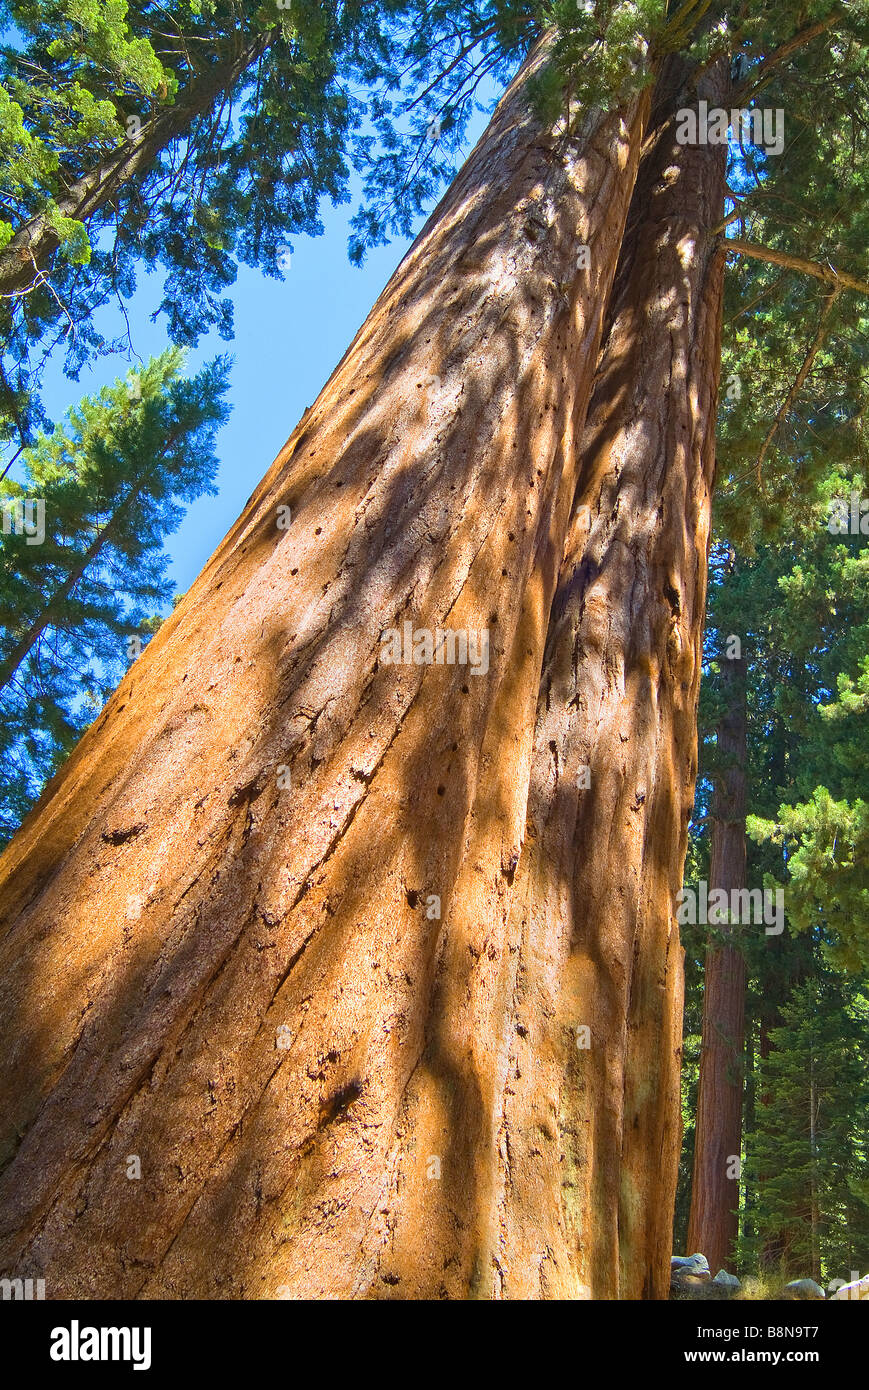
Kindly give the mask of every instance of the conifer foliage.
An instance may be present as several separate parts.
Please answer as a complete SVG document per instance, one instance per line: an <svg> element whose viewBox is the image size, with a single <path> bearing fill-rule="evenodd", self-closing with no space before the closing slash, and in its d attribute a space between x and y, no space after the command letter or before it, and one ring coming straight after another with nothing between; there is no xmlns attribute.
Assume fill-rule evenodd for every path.
<svg viewBox="0 0 869 1390"><path fill-rule="evenodd" d="M0 569L0 748L4 766L0 834L7 840L38 789L101 708L121 674L140 654L173 595L164 540L179 526L187 502L215 489L217 431L226 418L227 360L218 359L191 378L182 377L183 354L172 348L92 398L84 398L52 432L40 435L22 459L22 481L0 481L0 508L4 521Z"/></svg>

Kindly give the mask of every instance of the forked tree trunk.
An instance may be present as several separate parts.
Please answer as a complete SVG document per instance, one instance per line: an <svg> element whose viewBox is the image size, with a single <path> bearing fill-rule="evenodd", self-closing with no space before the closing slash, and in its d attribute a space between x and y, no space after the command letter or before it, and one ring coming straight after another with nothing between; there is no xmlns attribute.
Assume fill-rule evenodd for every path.
<svg viewBox="0 0 869 1390"><path fill-rule="evenodd" d="M705 958L704 995L692 1189L688 1231L688 1250L704 1253L712 1270L733 1269L738 1220L744 1070L746 966L740 943L710 939ZM746 765L747 755L746 658L725 658L721 661L726 709L717 731L717 745L723 764L716 783L711 820L711 845L709 892L720 888L728 893L746 888ZM731 938L739 928L732 924L716 930Z"/></svg>
<svg viewBox="0 0 869 1390"><path fill-rule="evenodd" d="M524 832L534 719L546 631L577 481L578 449L647 114L648 98L570 133L542 129L516 79L482 140L384 292L338 369L189 593L135 665L0 861L0 1271L44 1276L49 1297L495 1296L500 1292L503 1060L519 1019L507 910ZM710 458L675 422L636 521L652 524L660 501L672 555L648 574L650 611L634 614L643 638L636 660L642 710L634 714L598 653L589 680L614 707L607 733L631 763L624 794L633 799L639 763L654 816L641 852L643 810L631 813L629 889L650 906L626 949L637 956L627 1035L627 1166L621 1205L635 1224L647 1199L632 1146L655 1127L657 1024L644 1018L649 1001L669 1029L675 991L657 980L676 872L667 836L681 820L693 767L691 734L671 753L669 711L693 708ZM385 664L380 634L407 621L416 629L490 630L490 665ZM706 423L715 394L698 339L679 329L671 376ZM605 816L588 821L584 877L600 882L616 867ZM681 250L690 284L710 255L687 240ZM601 1195L598 1184L574 1198L584 1227ZM606 627L603 592L593 598L595 635ZM618 547L603 511L600 547ZM621 772L601 757L600 788ZM622 989L623 962L602 950ZM658 734L647 724L657 701L664 712ZM577 261L579 244L591 247L590 270ZM602 506L614 521L614 480ZM531 1124L532 1102L509 1123ZM632 524L623 540L647 544Z"/></svg>
<svg viewBox="0 0 869 1390"><path fill-rule="evenodd" d="M672 121L641 169L613 297L612 320L592 401L573 523L550 623L537 715L527 832L510 919L510 946L515 956L516 1027L506 1071L502 1139L504 1288L509 1295L611 1298L667 1297L681 1123L679 1105L683 958L675 918L696 771L696 707L700 674L714 454L723 257L707 230L720 218L724 194L724 151L676 145ZM663 105L679 88L680 69L673 64L658 87ZM705 81L702 94L714 102L724 94L719 71Z"/></svg>

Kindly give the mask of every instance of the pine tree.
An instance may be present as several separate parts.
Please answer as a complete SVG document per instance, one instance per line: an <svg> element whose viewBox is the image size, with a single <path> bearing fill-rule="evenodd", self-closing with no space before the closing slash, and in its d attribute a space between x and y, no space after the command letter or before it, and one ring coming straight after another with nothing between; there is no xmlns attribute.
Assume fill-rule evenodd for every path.
<svg viewBox="0 0 869 1390"><path fill-rule="evenodd" d="M769 1034L773 1046L760 1065L759 1087L769 1095L768 1103L758 1108L746 1163L749 1180L759 1185L759 1199L754 1214L755 1236L744 1251L747 1259L760 1260L765 1242L772 1235L780 1252L778 1274L784 1280L809 1276L824 1284L835 1279L848 1281L853 1270L863 1271L869 1263L869 1057L866 1040L869 1005L865 980L848 981L818 964L812 976L797 987L781 1010L782 1023Z"/></svg>
<svg viewBox="0 0 869 1390"><path fill-rule="evenodd" d="M809 442L817 488L813 507L806 488L789 512L779 518L777 545L765 543L725 574L714 564L707 656L720 651L723 634L735 630L748 635L748 756L744 766L750 793L750 825L758 847L748 855L753 882L786 882L788 933L824 929L827 955L845 968L864 969L860 953L865 912L860 895L861 857L855 853L861 803L832 799L854 794L861 783L859 700L850 673L861 669L866 637L865 543L857 533L842 543L827 530L830 497L855 483L853 471L844 477L836 466L835 433L828 431L824 440ZM788 935L770 940L748 935L742 942L750 973L746 1065L752 1076L747 1103L761 1117L776 1098L758 1080L756 1063L766 1061L785 1005L797 980L814 974L814 952ZM746 1233L742 1258L759 1248L754 1236L754 1213L763 1207L762 1189L751 1176L744 1183ZM704 692L705 724L712 729L720 715L719 680L713 663ZM717 1142L722 1117L717 1110L706 1118L710 1144ZM716 748L704 746L706 775L718 777ZM827 446L834 450L833 466L824 477L817 466ZM828 397L828 379L818 371L814 390ZM836 688L846 693L842 705L827 702ZM747 1127L746 1146L751 1153L754 1118ZM781 1244L766 1228L767 1248ZM787 871L777 846L787 846ZM690 1242L696 1248L706 1248L699 1238ZM730 501L725 489L722 511Z"/></svg>
<svg viewBox="0 0 869 1390"><path fill-rule="evenodd" d="M811 543L791 553L790 565L767 561L764 567L773 576L778 592L769 596L769 626L776 631L776 690L772 705L777 718L790 725L792 751L777 780L778 798L767 798L766 807L750 818L749 832L772 851L776 877L787 886L789 920L796 931L823 929L828 956L841 968L860 971L869 964L869 881L866 869L869 828L863 771L869 749L866 718L869 659L869 529L844 536L828 531L830 494L855 492L860 482L860 473L845 477L835 470L824 488Z"/></svg>
<svg viewBox="0 0 869 1390"><path fill-rule="evenodd" d="M0 571L0 741L4 770L0 817L3 840L8 839L49 773L69 751L156 627L154 616L172 597L163 542L182 520L184 504L216 487L215 431L226 418L227 361L218 359L189 380L181 376L183 353L173 348L76 407L52 433L42 435L23 457L23 482L0 481L0 505L4 518Z"/></svg>

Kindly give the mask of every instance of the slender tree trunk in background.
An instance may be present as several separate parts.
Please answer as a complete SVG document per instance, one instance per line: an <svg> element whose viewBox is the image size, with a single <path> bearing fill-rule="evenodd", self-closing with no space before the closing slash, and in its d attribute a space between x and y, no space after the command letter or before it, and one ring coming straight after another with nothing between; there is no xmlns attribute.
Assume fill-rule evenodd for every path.
<svg viewBox="0 0 869 1390"><path fill-rule="evenodd" d="M760 1262L763 1271L784 1274L787 1249L787 1241L783 1232L777 1235L766 1237L762 1248ZM767 1060L774 1049L769 1033L782 1023L778 1010L760 1022L760 1038L758 1060L761 1065ZM760 1094L759 1102L761 1106L771 1105L772 1097L770 1091L765 1091ZM765 1175L759 1173L757 1183L758 1191L762 1194ZM789 1271L787 1277L803 1277L800 1273L792 1275Z"/></svg>
<svg viewBox="0 0 869 1390"><path fill-rule="evenodd" d="M565 544L602 325L640 155L649 98L570 134L542 129L517 78L471 157L384 292L338 369L187 596L135 665L0 860L0 1271L43 1276L53 1297L497 1296L502 1290L504 1151L538 1113L535 1096L503 1106L509 1050L524 1016L509 904L525 827L534 720L547 625ZM679 392L679 417L659 406L656 457L605 461L606 400L597 403L600 467L586 490L601 497L594 565L638 547L633 582L616 563L612 655L607 649L604 589L585 579L590 675L582 678L582 700L607 694L596 797L577 834L586 847L577 882L595 889L620 870L580 932L581 948L614 973L625 1062L625 1161L620 1218L634 1231L669 1214L649 1208L632 1145L665 1131L675 1061L658 1084L655 1051L662 1029L674 1054L679 999L670 901L682 855L668 840L689 807L715 388L719 263L694 232L697 208L667 232L684 263L684 309L670 366L655 379ZM380 634L404 625L490 633L489 666L385 664ZM627 960L590 935L613 914L625 918ZM570 1198L582 1230L595 1226L598 1185ZM616 829L631 842L631 865L618 865L608 838ZM643 905L635 925L619 903L623 883ZM526 1251L513 1246L511 1277L522 1282ZM681 153L704 170L718 157L701 150ZM560 1200L562 1172L549 1173L551 1207ZM572 592L569 564L562 576L562 611ZM278 528L280 506L292 506L292 527ZM580 244L591 247L591 269L577 265ZM628 602L631 581L648 597Z"/></svg>
<svg viewBox="0 0 869 1390"><path fill-rule="evenodd" d="M820 1219L818 1185L817 1147L816 1126L818 1101L815 1074L815 1062L813 1054L810 1065L810 1085L809 1096L810 1116L811 1188L811 1240L812 1262L811 1277L820 1283L821 1275L820 1248Z"/></svg>
<svg viewBox="0 0 869 1390"><path fill-rule="evenodd" d="M754 1133L758 1100L757 1092L758 1078L758 1031L756 1023L751 1021L746 1028L746 1039L744 1051L743 1132L747 1137ZM757 1195L755 1185L749 1182L745 1186L743 1210L743 1239L748 1248L752 1247L756 1237L756 1215Z"/></svg>
<svg viewBox="0 0 869 1390"><path fill-rule="evenodd" d="M704 977L704 999L693 1177L688 1233L688 1250L705 1254L713 1272L725 1266L732 1271L738 1232L739 1162L741 1156L745 994L746 982L745 959L739 944L712 939L707 946ZM717 745L724 764L716 782L711 821L710 895L716 889L730 890L746 888L746 766L747 753L746 658L722 658L726 711L717 730ZM732 937L734 924L716 930Z"/></svg>
<svg viewBox="0 0 869 1390"><path fill-rule="evenodd" d="M678 146L671 122L641 169L613 296L611 320L582 447L582 469L571 530L549 628L538 706L526 836L509 923L518 1014L505 1084L502 1136L503 1231L499 1258L505 1292L518 1297L666 1298L681 1125L679 1102L682 1002L682 954L675 922L675 896L681 883L696 769L696 707L700 675L714 453L723 256L707 232L723 209L725 162L721 148ZM706 79L701 96L725 105L722 73ZM680 73L669 68L658 89L661 103L678 91Z"/></svg>

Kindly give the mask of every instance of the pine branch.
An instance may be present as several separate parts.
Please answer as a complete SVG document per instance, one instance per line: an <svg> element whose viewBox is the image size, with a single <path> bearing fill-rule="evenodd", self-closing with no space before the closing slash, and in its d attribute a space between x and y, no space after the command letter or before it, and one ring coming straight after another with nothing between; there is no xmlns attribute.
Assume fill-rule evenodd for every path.
<svg viewBox="0 0 869 1390"><path fill-rule="evenodd" d="M832 287L825 297L824 306L815 336L807 351L797 376L780 407L764 440L756 462L756 474L758 486L762 486L762 467L779 427L791 409L794 402L810 372L816 356L826 337L829 316L841 289Z"/></svg>
<svg viewBox="0 0 869 1390"><path fill-rule="evenodd" d="M754 97L770 79L775 69L779 66L792 54L823 33L829 30L842 16L842 11L835 10L823 19L798 31L776 49L755 68L751 72L749 76L734 94L734 103L739 106L744 105L750 97Z"/></svg>
<svg viewBox="0 0 869 1390"><path fill-rule="evenodd" d="M147 168L166 147L189 127L194 119L211 105L216 95L230 89L238 79L274 43L278 30L259 34L235 57L210 69L194 82L178 105L162 110L142 128L138 136L128 140L95 168L75 181L68 193L58 200L56 210L59 216L85 222L107 204L120 187L137 173ZM5 295L25 293L39 282L39 274L30 286L32 265L40 266L59 246L59 236L46 211L21 226L0 253L0 289Z"/></svg>
<svg viewBox="0 0 869 1390"><path fill-rule="evenodd" d="M739 238L729 238L724 241L724 246L727 253L736 253L809 275L841 290L847 289L869 296L869 282L862 280L843 271L838 270L828 263L824 264Z"/></svg>

